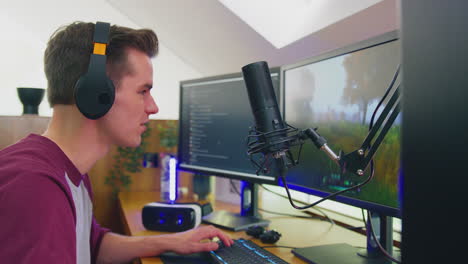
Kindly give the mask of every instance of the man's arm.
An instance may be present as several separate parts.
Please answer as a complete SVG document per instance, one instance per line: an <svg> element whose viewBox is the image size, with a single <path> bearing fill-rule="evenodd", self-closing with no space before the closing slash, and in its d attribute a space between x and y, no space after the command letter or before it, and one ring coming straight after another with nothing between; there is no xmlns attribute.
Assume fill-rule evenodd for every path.
<svg viewBox="0 0 468 264"><path fill-rule="evenodd" d="M73 211L63 189L46 175L41 173L38 168L37 176L27 172L12 174L13 180L8 184L0 187L0 217L1 221L0 236L3 242L0 248L0 263L7 263L76 263L76 251L75 224Z"/></svg>
<svg viewBox="0 0 468 264"><path fill-rule="evenodd" d="M212 226L204 226L184 232L164 235L134 237L124 236L108 232L103 237L98 255L97 263L101 264L108 263L126 263L138 257L143 257L156 256L167 251L172 251L179 254L189 254L197 252L216 250L218 246L217 242L205 241L217 237L226 245L230 246L234 243L229 237L218 229Z"/></svg>

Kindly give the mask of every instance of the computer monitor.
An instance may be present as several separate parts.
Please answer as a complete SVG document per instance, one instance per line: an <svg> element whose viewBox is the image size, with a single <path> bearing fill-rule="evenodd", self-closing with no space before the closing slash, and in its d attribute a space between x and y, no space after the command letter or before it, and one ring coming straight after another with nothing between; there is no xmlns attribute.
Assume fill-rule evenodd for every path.
<svg viewBox="0 0 468 264"><path fill-rule="evenodd" d="M339 149L349 153L358 149L368 134L369 125L373 112L389 86L400 64L400 45L397 32L390 32L365 41L317 56L295 64L283 66L281 70L282 87L281 104L285 120L288 124L300 129L311 128L318 128L318 133L326 139L329 147L338 153ZM380 219L387 220L391 217L401 217L398 195L398 182L400 167L400 134L401 118L398 116L379 147L374 157L375 171L373 180L361 188L337 196L333 200L369 210ZM352 173L341 174L339 166L312 144L306 142L303 146L299 164L288 171L286 179L289 188L322 197L355 185L365 180L366 176L358 176ZM375 230L382 240L391 239L391 221L386 222L382 220L380 224L380 230ZM321 259L315 262L316 252L327 252L323 248L318 250L298 250L299 256L312 262L322 263ZM390 249L393 240L383 242ZM365 263L360 257L356 257L358 263ZM377 118L386 102L385 101L377 114ZM343 250L353 249L349 247Z"/></svg>
<svg viewBox="0 0 468 264"><path fill-rule="evenodd" d="M257 187L254 183L277 183L277 175L270 174L256 175L256 168L252 163L247 153L246 139L249 132L249 127L255 126L244 81L243 76L240 72L236 73L183 81L180 84L179 140L178 145L178 169L204 175L211 175L242 180L240 214L232 214L225 212L214 212L203 219L204 221L217 226L234 230L242 230L254 225L268 225L268 221L259 218L257 210ZM279 96L279 68L271 68L271 75L275 92Z"/></svg>

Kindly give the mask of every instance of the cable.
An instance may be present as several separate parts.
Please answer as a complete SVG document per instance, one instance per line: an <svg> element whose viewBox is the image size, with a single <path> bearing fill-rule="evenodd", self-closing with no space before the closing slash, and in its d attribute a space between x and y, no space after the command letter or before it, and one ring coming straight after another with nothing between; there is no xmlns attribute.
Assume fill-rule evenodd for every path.
<svg viewBox="0 0 468 264"><path fill-rule="evenodd" d="M365 185L373 179L373 174L371 173L369 177L364 181L361 183L343 190L333 193L311 204L304 206L299 206L295 205L291 197L290 191L287 184L285 177L285 174L281 175L281 179L283 180L284 186L286 190L291 206L296 209L301 210L307 209L316 205L326 200L331 199L342 193L357 189Z"/></svg>
<svg viewBox="0 0 468 264"><path fill-rule="evenodd" d="M258 208L258 210L268 213L273 214L284 216L294 217L298 218L311 219L322 219L322 217L318 216L311 216L301 215L289 214L277 212L266 210L267 209Z"/></svg>
<svg viewBox="0 0 468 264"><path fill-rule="evenodd" d="M277 212L266 210L267 209L258 208L259 211L262 211L267 213L279 215L292 217L310 219L321 219L321 217L310 216L300 215L288 214ZM230 182L231 186L235 192L239 195L241 194L235 185L232 179L230 179ZM332 223L333 224L334 224L333 220L329 219ZM261 184L260 186L265 189Z"/></svg>
<svg viewBox="0 0 468 264"><path fill-rule="evenodd" d="M378 247L382 253L385 257L393 262L400 264L401 262L389 254L383 247L380 242L377 238L373 228L371 218L370 212L371 211L367 210L367 214L368 220L367 222L368 224L369 230L372 236ZM374 172L374 166L372 161L371 163L371 170L373 174Z"/></svg>
<svg viewBox="0 0 468 264"><path fill-rule="evenodd" d="M359 226L357 227L347 227L347 229L352 230L361 230L365 229L365 226Z"/></svg>
<svg viewBox="0 0 468 264"><path fill-rule="evenodd" d="M398 263L396 264L401 264L401 261L398 260L389 254L383 247L380 242L377 238L372 225L370 218L370 211L367 211L369 221L369 228L372 236L377 245L382 253L385 257L393 262Z"/></svg>
<svg viewBox="0 0 468 264"><path fill-rule="evenodd" d="M274 191L270 189L265 187L264 185L260 185L260 187L267 191L283 198L288 199L288 197ZM313 208L322 214L332 225L335 225L335 222L324 212L318 208ZM294 199L292 200L298 203L305 204L305 203L296 199Z"/></svg>
<svg viewBox="0 0 468 264"><path fill-rule="evenodd" d="M288 248L295 249L299 247L284 246L264 246L260 248L266 249L264 248Z"/></svg>
<svg viewBox="0 0 468 264"><path fill-rule="evenodd" d="M364 209L361 209L362 219L365 226L366 224L365 213Z"/></svg>
<svg viewBox="0 0 468 264"><path fill-rule="evenodd" d="M393 262L400 264L401 262L396 259L387 252L383 247L378 239L377 239L372 223L370 212L371 211L367 210L367 221L365 221L364 212L364 210L362 210L363 215L363 219L368 230L371 234L373 239L376 243L378 247L381 252L385 257ZM372 174L374 174L375 173L374 162L375 161L371 160L370 165L370 169ZM370 130L371 128L372 124L371 126L370 124Z"/></svg>
<svg viewBox="0 0 468 264"><path fill-rule="evenodd" d="M364 223L369 230L380 251L385 257L393 262L398 263L402 263L396 259L384 249L380 242L377 238L373 227L370 212L371 211L367 210L367 215L368 221L366 221L364 214L364 210L362 210L362 215ZM399 65L390 85L382 98L376 107L372 115L369 126L369 131L372 129L373 125L373 121L375 116L377 112L384 100L386 98L390 91L397 78L400 69L400 65ZM371 160L370 165L370 169L372 174L376 173L375 172L374 164L373 160Z"/></svg>
<svg viewBox="0 0 468 264"><path fill-rule="evenodd" d="M395 73L389 86L381 99L375 109L371 118L369 127L369 131L372 129L374 121L374 119L378 109L379 109L386 98L390 92L399 74L400 68L400 64L399 64Z"/></svg>
<svg viewBox="0 0 468 264"><path fill-rule="evenodd" d="M232 188L239 196L241 195L239 190L237 189L237 185L236 187L233 181L233 179L230 179L229 181Z"/></svg>

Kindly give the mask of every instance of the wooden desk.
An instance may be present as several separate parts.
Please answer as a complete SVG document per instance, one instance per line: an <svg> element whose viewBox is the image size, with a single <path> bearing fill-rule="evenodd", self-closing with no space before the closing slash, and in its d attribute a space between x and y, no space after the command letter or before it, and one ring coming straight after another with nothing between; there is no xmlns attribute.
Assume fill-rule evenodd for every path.
<svg viewBox="0 0 468 264"><path fill-rule="evenodd" d="M279 246L301 247L340 243L347 243L354 246L366 247L366 237L357 233L351 231L325 221L310 219L305 219L289 217L280 217L270 214L262 214L264 218L271 220L270 229L275 229L281 233L283 237L275 244ZM164 234L164 232L159 232L149 231L144 228L141 218L141 210L145 204L152 202L159 201L159 193L155 192L123 192L119 194L119 203L121 211L121 218L127 235L138 236ZM289 248L268 248L266 249L290 263L306 263L294 256ZM239 210L238 206L221 202L216 202L212 204L215 210L224 210L234 212ZM224 231L233 238L251 238L243 232L238 232ZM142 258L140 263L149 264L164 263L158 258ZM267 246L269 245L261 243L259 239L253 239L255 243L261 246ZM264 206L265 209L274 209Z"/></svg>

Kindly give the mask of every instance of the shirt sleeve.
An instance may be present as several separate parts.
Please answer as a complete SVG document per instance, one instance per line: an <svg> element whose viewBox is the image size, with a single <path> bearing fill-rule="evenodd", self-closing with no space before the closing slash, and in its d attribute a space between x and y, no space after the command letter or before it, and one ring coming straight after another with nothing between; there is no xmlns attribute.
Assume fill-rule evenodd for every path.
<svg viewBox="0 0 468 264"><path fill-rule="evenodd" d="M3 242L0 248L0 258L3 263L76 263L76 257L75 220L73 202L69 200L66 188L58 182L46 175L26 175L16 174L13 181L6 186L2 186L0 193L0 211L2 215L1 219L0 236Z"/></svg>
<svg viewBox="0 0 468 264"><path fill-rule="evenodd" d="M91 249L92 263L97 263L97 258L102 240L105 234L110 231L109 229L101 227L97 222L94 216L93 214L93 216L90 240Z"/></svg>

